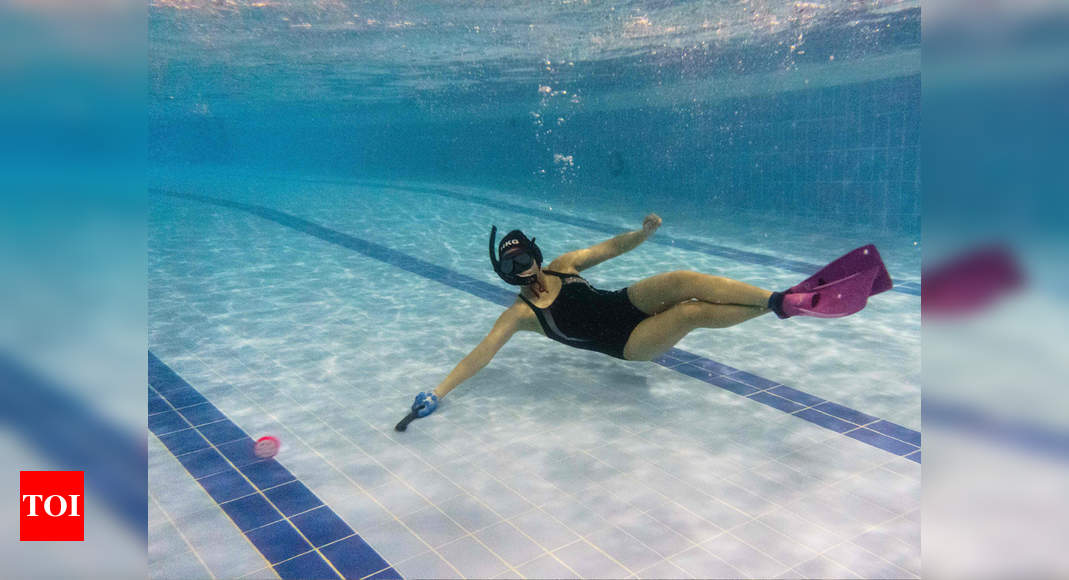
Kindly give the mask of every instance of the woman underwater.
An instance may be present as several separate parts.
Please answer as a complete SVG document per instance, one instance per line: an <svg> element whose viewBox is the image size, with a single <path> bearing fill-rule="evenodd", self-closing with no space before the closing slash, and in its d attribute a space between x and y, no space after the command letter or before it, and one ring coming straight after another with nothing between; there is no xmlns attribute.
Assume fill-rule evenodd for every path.
<svg viewBox="0 0 1069 580"><path fill-rule="evenodd" d="M648 361L660 356L696 328L725 328L774 311L781 319L800 314L828 318L848 315L863 309L869 296L891 288L891 280L874 246L865 246L839 258L802 283L784 292L776 292L724 277L690 271L677 271L658 274L616 291L599 290L593 287L578 273L631 250L653 235L663 222L655 213L646 216L641 229L625 233L590 247L562 254L543 268L540 248L519 230L510 231L494 249L496 227L492 228L489 249L493 268L505 282L521 287L516 301L501 314L486 337L430 392L421 392L416 397L411 414L396 427L401 431L414 418L427 416L435 410L441 398L483 369L517 331L533 331L561 343L631 361Z"/></svg>

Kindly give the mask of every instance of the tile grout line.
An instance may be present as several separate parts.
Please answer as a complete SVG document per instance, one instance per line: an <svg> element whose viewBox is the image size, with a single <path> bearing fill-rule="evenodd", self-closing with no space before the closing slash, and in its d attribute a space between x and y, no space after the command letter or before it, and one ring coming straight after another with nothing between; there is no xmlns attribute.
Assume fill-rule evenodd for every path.
<svg viewBox="0 0 1069 580"><path fill-rule="evenodd" d="M216 580L216 576L200 555L197 550L178 526L172 517L158 502L150 490L147 490L148 498L161 512L167 518L167 522L174 528L184 542L190 549L199 562L209 574L212 580ZM150 431L150 434L156 435ZM162 442L159 443L163 446Z"/></svg>

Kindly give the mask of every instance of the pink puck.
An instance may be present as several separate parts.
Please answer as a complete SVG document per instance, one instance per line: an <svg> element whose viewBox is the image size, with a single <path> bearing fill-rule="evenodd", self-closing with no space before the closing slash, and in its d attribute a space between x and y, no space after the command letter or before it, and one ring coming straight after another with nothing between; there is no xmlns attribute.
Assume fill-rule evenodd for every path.
<svg viewBox="0 0 1069 580"><path fill-rule="evenodd" d="M257 440L254 447L254 454L260 458L270 458L275 456L279 451L281 444L279 440L272 436L264 436Z"/></svg>

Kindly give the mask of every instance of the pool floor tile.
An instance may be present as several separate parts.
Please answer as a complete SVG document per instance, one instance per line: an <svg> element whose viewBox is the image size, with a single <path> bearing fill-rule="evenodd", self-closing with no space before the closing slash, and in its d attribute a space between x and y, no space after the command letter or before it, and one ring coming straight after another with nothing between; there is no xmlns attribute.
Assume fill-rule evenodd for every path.
<svg viewBox="0 0 1069 580"><path fill-rule="evenodd" d="M353 536L323 547L319 551L347 578L361 578L390 567L360 536Z"/></svg>
<svg viewBox="0 0 1069 580"><path fill-rule="evenodd" d="M312 548L288 521L283 520L267 526L255 529L247 533L248 538L261 552L273 564L292 558L298 555L311 550Z"/></svg>
<svg viewBox="0 0 1069 580"><path fill-rule="evenodd" d="M280 577L284 579L301 580L313 580L334 579L341 578L319 553L311 552L277 564L273 567Z"/></svg>

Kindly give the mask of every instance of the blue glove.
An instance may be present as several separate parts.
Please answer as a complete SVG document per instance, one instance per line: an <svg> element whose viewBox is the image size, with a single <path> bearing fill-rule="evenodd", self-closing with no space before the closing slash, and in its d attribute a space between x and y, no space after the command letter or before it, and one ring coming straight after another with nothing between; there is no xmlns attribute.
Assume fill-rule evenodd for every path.
<svg viewBox="0 0 1069 580"><path fill-rule="evenodd" d="M426 417L435 411L439 402L439 398L433 392L421 392L416 396L412 407L412 411L416 412L419 418Z"/></svg>

